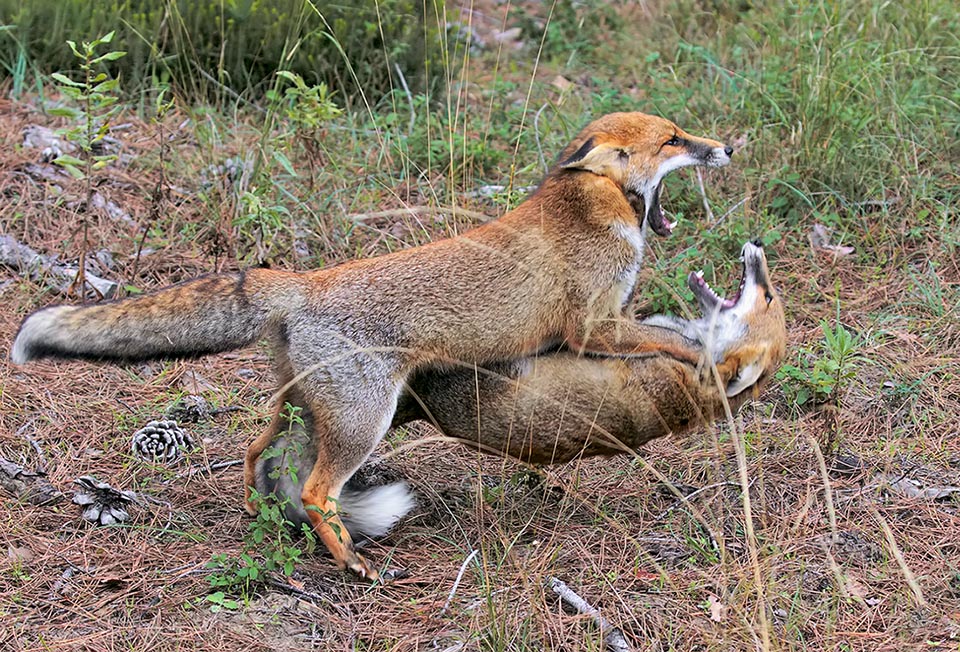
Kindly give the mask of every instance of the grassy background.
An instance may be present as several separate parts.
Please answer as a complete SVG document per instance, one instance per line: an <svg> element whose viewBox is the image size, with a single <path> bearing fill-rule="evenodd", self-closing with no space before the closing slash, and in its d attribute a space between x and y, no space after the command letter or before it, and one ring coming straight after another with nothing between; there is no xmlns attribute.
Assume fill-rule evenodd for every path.
<svg viewBox="0 0 960 652"><path fill-rule="evenodd" d="M195 362L116 367L58 363L2 368L0 456L46 470L60 488L85 472L157 499L131 528L88 530L70 504L45 509L5 500L0 536L12 551L0 564L0 635L16 649L178 648L200 635L210 649L324 646L333 649L598 649L598 639L540 588L544 577L560 576L622 628L637 649L955 649L960 591L956 497L934 500L904 493L898 479L937 489L960 485L956 424L960 411L960 280L958 219L960 143L960 19L953 2L875 3L861 1L760 3L685 0L659 3L378 3L376 16L336 23L334 6L276 2L276 18L260 3L124 3L124 21L105 3L0 2L4 69L1 231L45 253L76 262L84 252L110 251L114 262L97 270L136 293L206 272L261 265L305 270L412 246L461 231L518 203L573 134L591 118L613 110L642 110L671 118L688 130L734 144L734 166L704 174L682 171L667 180L664 206L682 221L671 239L653 239L641 300L646 309L677 310L687 272L701 267L718 287L733 287L738 250L745 239L762 235L790 314L790 364L760 401L741 413L737 426L653 445L639 457L550 468L536 483L519 467L425 443L395 459L419 491L423 509L369 554L410 577L374 590L343 577L320 555L304 555L290 585L252 587L236 608L210 613L207 562L214 553L240 554L248 537L237 467L182 478L129 457L129 435L183 392L201 391L211 402L245 410L195 426L205 445L197 466L236 458L268 415L272 378L261 348ZM129 55L102 68L120 79L121 112L110 118L119 158L83 182L39 173L57 170L21 144L26 125L71 126L50 111L68 102L50 81L49 72L77 73L65 39L89 40L115 27ZM4 268L0 291L11 308L2 319L9 338L27 311L65 298ZM810 245L817 223L853 253L838 257ZM127 222L84 206L91 189L129 213ZM748 531L738 469L748 472L754 533ZM702 489L687 507L661 489L663 478L686 492ZM277 68L302 74L307 91L291 95ZM167 39L136 36L167 15ZM308 90L323 81L340 113ZM417 430L392 434L385 449L414 440ZM447 596L470 551L477 550L451 600ZM818 449L828 470L846 459L855 469L822 474ZM157 116L160 91L174 105ZM837 344L841 324L851 342Z"/></svg>

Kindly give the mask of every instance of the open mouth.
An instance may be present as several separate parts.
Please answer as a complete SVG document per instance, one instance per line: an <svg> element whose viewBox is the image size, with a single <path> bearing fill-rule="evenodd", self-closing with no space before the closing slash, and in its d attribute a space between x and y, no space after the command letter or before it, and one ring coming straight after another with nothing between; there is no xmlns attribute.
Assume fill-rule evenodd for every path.
<svg viewBox="0 0 960 652"><path fill-rule="evenodd" d="M702 309L706 312L714 310L719 306L719 310L727 310L735 307L743 292L746 282L745 265L740 283L736 292L732 297L727 298L717 293L704 279L702 270L691 273L688 277L688 285L694 293Z"/></svg>
<svg viewBox="0 0 960 652"><path fill-rule="evenodd" d="M669 236L677 225L676 221L672 222L667 219L666 213L663 212L663 208L660 204L660 188L661 184L657 184L657 186L650 195L650 204L647 208L646 216L647 222L656 234L660 236Z"/></svg>
<svg viewBox="0 0 960 652"><path fill-rule="evenodd" d="M660 193L662 184L658 184L651 194L649 204L645 208L645 217L649 226L657 235L664 236L669 236L678 223L677 221L668 221L660 203Z"/></svg>
<svg viewBox="0 0 960 652"><path fill-rule="evenodd" d="M718 310L722 311L734 308L742 296L747 283L747 263L745 257L741 255L741 278L736 293L730 298L724 297L711 288L704 278L702 270L690 273L688 277L688 285L693 292L704 313Z"/></svg>
<svg viewBox="0 0 960 652"><path fill-rule="evenodd" d="M643 196L631 191L626 192L627 198L641 222L645 219L650 227L658 236L669 236L678 223L677 221L668 221L659 200L661 186L659 184L651 193L649 205Z"/></svg>
<svg viewBox="0 0 960 652"><path fill-rule="evenodd" d="M748 286L767 285L766 259L761 240L758 239L752 242L748 242L743 245L740 258L741 266L741 278L736 292L733 296L728 298L721 295L708 285L703 276L702 270L690 273L688 277L688 285L693 292L701 308L705 314L716 310L723 311L736 307Z"/></svg>

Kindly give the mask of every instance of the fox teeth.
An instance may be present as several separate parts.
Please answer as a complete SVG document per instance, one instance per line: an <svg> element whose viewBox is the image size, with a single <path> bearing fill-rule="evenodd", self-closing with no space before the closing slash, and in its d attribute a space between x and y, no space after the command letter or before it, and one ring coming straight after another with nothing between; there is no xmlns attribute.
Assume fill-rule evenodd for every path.
<svg viewBox="0 0 960 652"><path fill-rule="evenodd" d="M676 221L671 221L673 222L667 222L667 228L672 231L678 224L680 222Z"/></svg>

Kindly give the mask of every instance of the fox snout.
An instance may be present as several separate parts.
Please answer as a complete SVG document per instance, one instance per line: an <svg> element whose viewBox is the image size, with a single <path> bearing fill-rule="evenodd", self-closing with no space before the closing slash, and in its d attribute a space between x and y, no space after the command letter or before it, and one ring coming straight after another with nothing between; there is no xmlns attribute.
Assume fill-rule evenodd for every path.
<svg viewBox="0 0 960 652"><path fill-rule="evenodd" d="M707 139L690 138L685 141L686 148L690 155L698 161L698 164L708 167L722 167L727 165L731 162L731 158L734 151L733 147L720 142Z"/></svg>

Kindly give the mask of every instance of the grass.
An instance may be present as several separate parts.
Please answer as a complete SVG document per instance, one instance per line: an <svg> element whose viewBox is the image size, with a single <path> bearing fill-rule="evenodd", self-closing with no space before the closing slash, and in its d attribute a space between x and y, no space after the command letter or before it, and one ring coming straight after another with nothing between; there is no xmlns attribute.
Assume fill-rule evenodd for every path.
<svg viewBox="0 0 960 652"><path fill-rule="evenodd" d="M111 133L122 145L118 158L98 172L96 190L134 216L139 229L78 208L84 182L46 182L30 175L40 152L19 147L26 124L69 127L48 110L62 100L49 80L34 88L35 62L10 60L0 118L1 231L41 251L75 262L87 249L112 251L115 264L101 273L141 292L204 273L262 264L306 270L413 246L462 231L517 204L577 129L602 112L627 109L663 114L690 131L735 144L734 166L704 173L679 172L666 181L665 209L683 219L672 238L653 240L640 303L651 310L673 309L690 298L681 279L702 266L710 283L732 288L733 263L744 239L764 237L773 276L787 304L792 368L730 423L680 441L654 442L639 459L590 460L542 471L542 482L530 484L516 464L467 454L435 441L406 449L394 459L420 494L418 512L368 554L409 576L375 589L345 577L320 554L302 556L290 581L258 586L236 606L211 614L208 561L220 553L237 559L247 548L249 519L240 511L240 470L235 466L177 477L131 460L126 436L194 385L186 372L200 373L209 403L247 408L191 427L204 449L190 459L200 467L237 458L269 415L273 380L262 347L202 360L123 367L59 363L0 367L0 457L45 470L60 489L86 472L153 497L130 528L89 529L69 503L37 508L1 494L0 541L16 550L0 561L0 628L11 649L175 649L182 647L272 649L286 645L373 650L452 649L476 650L599 649L599 638L541 587L545 578L558 575L620 627L637 649L899 650L952 648L960 631L955 495L941 502L911 498L886 486L902 476L932 487L958 485L956 423L960 410L960 218L960 89L953 71L960 60L960 18L947 0L899 4L856 1L764 3L681 1L616 8L593 2L513 7L483 2L446 8L448 59L434 71L448 83L407 91L396 78L385 96L361 99L278 83L273 97L214 93L208 103L189 101L174 87L172 108L158 113L157 88L131 94ZM23 314L64 297L3 267L0 290L9 307L0 318L9 340ZM840 258L811 248L809 236L816 222L832 228L832 241L855 248ZM845 351L829 338L842 326L856 344L857 363L825 377ZM834 449L862 466L849 474L834 470ZM797 399L803 389L825 393L827 406ZM387 442L407 444L428 431L421 426ZM684 505L665 484L698 493ZM496 36L513 25L523 28L518 41ZM462 562L478 550L448 602ZM315 113L297 112L304 97Z"/></svg>

